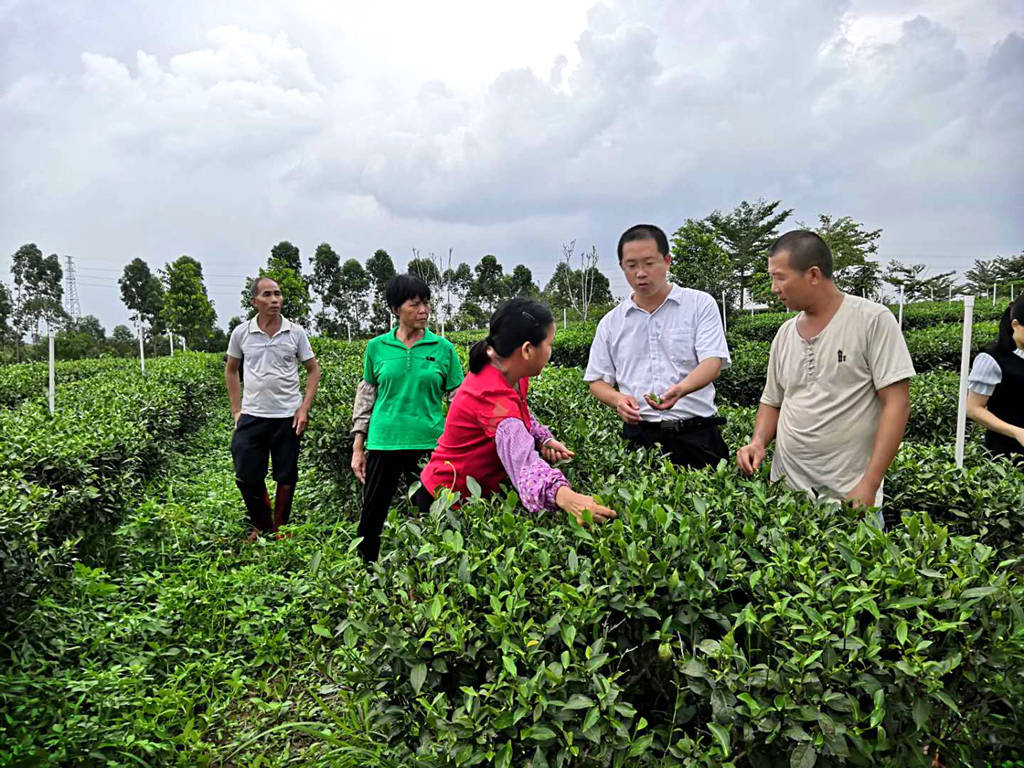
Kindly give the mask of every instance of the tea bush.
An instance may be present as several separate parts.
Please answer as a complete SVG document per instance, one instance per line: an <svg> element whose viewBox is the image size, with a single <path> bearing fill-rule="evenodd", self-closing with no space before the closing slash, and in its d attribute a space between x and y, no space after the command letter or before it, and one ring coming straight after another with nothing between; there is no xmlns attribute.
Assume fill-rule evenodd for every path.
<svg viewBox="0 0 1024 768"><path fill-rule="evenodd" d="M0 408L10 408L30 398L46 398L48 382L48 363L32 362L0 366ZM108 375L120 371L126 372L138 367L138 361L114 358L95 359L72 361L59 361L55 363L55 385L59 386L63 384L100 375Z"/></svg>
<svg viewBox="0 0 1024 768"><path fill-rule="evenodd" d="M172 447L205 417L212 394L222 386L220 359L215 355L186 354L152 361L144 376L135 368L117 371L117 375L94 376L63 385L57 389L58 410L51 416L44 401L26 401L16 409L0 412L0 431L5 436L0 448L0 561L2 572L0 611L5 613L32 593L38 580L46 578L56 567L66 567L78 539L117 520L123 506Z"/></svg>
<svg viewBox="0 0 1024 768"><path fill-rule="evenodd" d="M723 765L929 765L922 747L930 745L952 763L971 764L1020 743L1024 639L1021 585L992 548L966 537L954 537L923 513L909 515L901 529L885 535L835 505L814 506L806 496L738 477L724 464L717 472L680 472L668 465L652 468L641 453L616 459L618 470L599 491L621 514L615 523L586 530L557 512L536 520L518 510L516 496L468 503L456 512L439 502L429 519L395 527L377 575L364 584L348 585L336 611L320 620L333 634L345 682L375 701L371 718L398 758L415 756L442 765Z"/></svg>

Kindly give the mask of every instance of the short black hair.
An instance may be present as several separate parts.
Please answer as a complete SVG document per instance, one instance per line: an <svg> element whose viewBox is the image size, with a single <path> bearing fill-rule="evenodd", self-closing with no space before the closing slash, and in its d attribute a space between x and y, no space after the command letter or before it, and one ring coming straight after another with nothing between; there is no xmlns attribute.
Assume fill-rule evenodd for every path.
<svg viewBox="0 0 1024 768"><path fill-rule="evenodd" d="M262 280L267 279L276 282L272 277L265 275L260 275L252 279L250 287L250 298L255 299L260 293L259 285Z"/></svg>
<svg viewBox="0 0 1024 768"><path fill-rule="evenodd" d="M430 288L420 277L410 274L402 274L389 279L385 286L384 295L387 306L394 311L403 305L408 300L418 298L425 302L429 302L431 294Z"/></svg>
<svg viewBox="0 0 1024 768"><path fill-rule="evenodd" d="M806 230L793 230L785 233L775 240L769 251L769 256L775 256L784 252L789 254L789 262L790 266L802 272L806 272L810 267L818 267L824 277L831 279L833 275L833 258L827 243L816 233Z"/></svg>
<svg viewBox="0 0 1024 768"><path fill-rule="evenodd" d="M619 238L617 249L618 259L621 264L623 256L623 245L629 242L648 240L654 240L660 254L666 258L669 254L669 246L667 237L664 231L656 225L646 224L638 224L630 227Z"/></svg>

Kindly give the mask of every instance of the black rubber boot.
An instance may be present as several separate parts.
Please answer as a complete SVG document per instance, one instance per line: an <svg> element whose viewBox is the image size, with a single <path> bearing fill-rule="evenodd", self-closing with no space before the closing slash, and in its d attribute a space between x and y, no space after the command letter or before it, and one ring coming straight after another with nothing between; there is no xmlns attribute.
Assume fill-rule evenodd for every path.
<svg viewBox="0 0 1024 768"><path fill-rule="evenodd" d="M246 507L255 532L262 534L270 533L273 529L272 511L270 506L269 497L265 484L246 484L236 481Z"/></svg>

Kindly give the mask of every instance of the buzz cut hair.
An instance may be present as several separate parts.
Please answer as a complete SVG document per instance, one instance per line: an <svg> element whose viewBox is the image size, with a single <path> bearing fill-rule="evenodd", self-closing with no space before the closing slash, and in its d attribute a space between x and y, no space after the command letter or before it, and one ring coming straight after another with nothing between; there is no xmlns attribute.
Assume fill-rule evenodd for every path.
<svg viewBox="0 0 1024 768"><path fill-rule="evenodd" d="M781 235L772 245L769 251L769 256L776 256L786 252L789 256L789 265L794 269L805 272L812 267L817 267L824 277L832 280L833 272L833 256L826 242L816 233L806 230L792 230Z"/></svg>
<svg viewBox="0 0 1024 768"><path fill-rule="evenodd" d="M261 275L252 279L250 287L250 298L255 299L259 295L260 291L259 285L261 281L265 279L273 281L273 278L265 275Z"/></svg>

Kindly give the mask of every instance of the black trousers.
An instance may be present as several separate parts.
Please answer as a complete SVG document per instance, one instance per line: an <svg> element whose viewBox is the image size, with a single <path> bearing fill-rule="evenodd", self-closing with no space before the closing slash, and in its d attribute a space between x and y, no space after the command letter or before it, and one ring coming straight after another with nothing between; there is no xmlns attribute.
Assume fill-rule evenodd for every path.
<svg viewBox="0 0 1024 768"><path fill-rule="evenodd" d="M420 472L420 462L431 453L426 450L371 450L367 452L366 476L363 488L362 507L357 533L362 539L358 549L363 558L369 562L377 560L379 556L381 532L389 510L402 478L406 477L411 482L418 480ZM415 500L422 509L420 496Z"/></svg>
<svg viewBox="0 0 1024 768"><path fill-rule="evenodd" d="M279 485L295 485L297 481L300 439L292 426L293 417L281 418L266 418L242 414L238 420L232 439L231 447L237 483L247 486L264 485L268 470L268 463L272 460L273 478Z"/></svg>
<svg viewBox="0 0 1024 768"><path fill-rule="evenodd" d="M679 430L665 430L659 422L641 422L637 424L625 424L623 428L623 436L634 450L659 446L661 451L668 454L672 462L678 465L696 469L717 465L720 460L729 458L729 450L719 430L720 419L697 419L684 421Z"/></svg>

